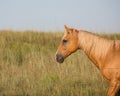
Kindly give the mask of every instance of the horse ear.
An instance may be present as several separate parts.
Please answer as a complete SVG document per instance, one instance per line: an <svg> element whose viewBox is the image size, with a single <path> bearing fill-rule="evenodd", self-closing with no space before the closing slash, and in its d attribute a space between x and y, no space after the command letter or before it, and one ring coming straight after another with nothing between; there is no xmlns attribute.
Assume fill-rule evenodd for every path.
<svg viewBox="0 0 120 96"><path fill-rule="evenodd" d="M66 25L64 25L65 29L68 30L69 30L68 26Z"/></svg>

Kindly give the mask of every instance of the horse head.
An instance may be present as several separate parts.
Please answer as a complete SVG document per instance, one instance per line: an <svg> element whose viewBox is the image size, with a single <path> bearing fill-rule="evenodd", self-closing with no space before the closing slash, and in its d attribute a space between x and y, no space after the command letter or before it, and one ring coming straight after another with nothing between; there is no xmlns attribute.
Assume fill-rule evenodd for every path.
<svg viewBox="0 0 120 96"><path fill-rule="evenodd" d="M60 63L63 63L65 58L67 57L74 52L79 48L78 43L78 35L79 31L76 29L70 28L65 25L64 28L65 26L65 31L64 36L63 36L61 41L58 47L56 54L56 61Z"/></svg>

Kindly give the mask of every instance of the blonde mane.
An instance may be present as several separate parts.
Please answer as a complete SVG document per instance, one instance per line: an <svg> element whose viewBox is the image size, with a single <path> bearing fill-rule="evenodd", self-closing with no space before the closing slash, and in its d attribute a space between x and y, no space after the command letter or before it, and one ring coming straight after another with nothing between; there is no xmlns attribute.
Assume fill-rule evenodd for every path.
<svg viewBox="0 0 120 96"><path fill-rule="evenodd" d="M109 50L110 52L113 48L115 44L115 40L109 40L101 37L92 33L85 31L81 31L80 29L79 34L79 45L82 50L84 50L84 51L91 60L92 58L92 61L94 61L95 64L99 63L97 61L101 60L103 57L105 59L106 56L109 55ZM102 66L98 65L100 66L97 65L97 67L101 68L100 67ZM94 57L96 59L93 60L93 59Z"/></svg>

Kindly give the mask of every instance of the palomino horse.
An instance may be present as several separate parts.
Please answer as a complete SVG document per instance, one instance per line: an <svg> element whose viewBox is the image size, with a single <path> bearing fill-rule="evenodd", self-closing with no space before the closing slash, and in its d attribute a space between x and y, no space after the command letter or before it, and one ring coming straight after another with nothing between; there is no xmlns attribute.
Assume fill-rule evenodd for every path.
<svg viewBox="0 0 120 96"><path fill-rule="evenodd" d="M64 59L74 52L79 49L81 49L85 52L88 57L96 66L99 69L105 80L107 80L110 84L107 96L116 96L118 94L119 94L118 96L120 96L120 42L119 40L109 40L96 35L86 31L74 29L75 28L69 28L65 25L66 32L65 33L61 41L57 51L56 54L56 58L57 62L62 63L64 62Z"/></svg>

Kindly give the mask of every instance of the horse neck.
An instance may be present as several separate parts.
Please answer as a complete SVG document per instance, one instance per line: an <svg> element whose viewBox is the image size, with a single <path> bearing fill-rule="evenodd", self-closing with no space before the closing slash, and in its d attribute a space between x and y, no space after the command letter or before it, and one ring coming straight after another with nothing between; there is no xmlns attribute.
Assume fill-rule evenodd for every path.
<svg viewBox="0 0 120 96"><path fill-rule="evenodd" d="M111 45L111 43L107 43L110 41L94 34L88 32L80 31L79 34L79 38L78 36L79 40L79 48L83 50L86 54L93 62L98 68L101 68L102 61L104 61L103 58L104 60L108 52Z"/></svg>

